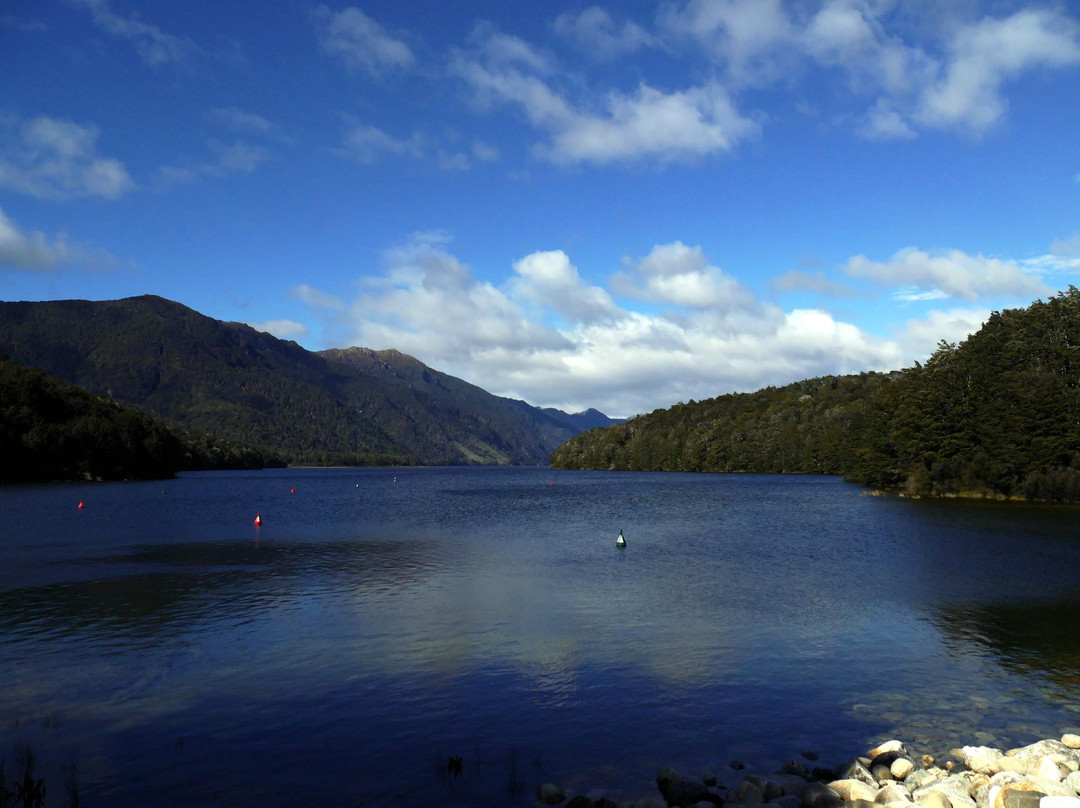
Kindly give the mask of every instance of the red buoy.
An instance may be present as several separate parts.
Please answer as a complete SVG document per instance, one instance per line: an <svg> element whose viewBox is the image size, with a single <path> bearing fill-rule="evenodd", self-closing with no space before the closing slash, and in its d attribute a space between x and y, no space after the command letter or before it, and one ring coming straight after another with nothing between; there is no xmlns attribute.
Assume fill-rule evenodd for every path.
<svg viewBox="0 0 1080 808"><path fill-rule="evenodd" d="M291 494L295 494L295 488L291 488L290 492Z"/></svg>
<svg viewBox="0 0 1080 808"><path fill-rule="evenodd" d="M81 499L80 501L77 507L79 508L77 509L84 509L84 503Z"/></svg>
<svg viewBox="0 0 1080 808"><path fill-rule="evenodd" d="M254 520L254 525L257 526L261 526L262 522L261 518L261 514L257 512L257 514Z"/></svg>

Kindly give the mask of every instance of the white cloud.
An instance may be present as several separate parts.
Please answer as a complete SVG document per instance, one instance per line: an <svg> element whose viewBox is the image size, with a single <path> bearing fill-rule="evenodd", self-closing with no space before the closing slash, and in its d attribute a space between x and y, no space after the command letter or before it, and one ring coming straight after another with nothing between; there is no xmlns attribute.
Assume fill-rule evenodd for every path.
<svg viewBox="0 0 1080 808"><path fill-rule="evenodd" d="M987 18L959 30L951 44L948 64L944 76L923 91L917 116L920 122L933 127L959 126L978 133L987 129L1003 115L1007 104L999 91L1006 80L1035 67L1060 67L1080 63L1080 24L1060 12L1050 9L1025 9L1003 19Z"/></svg>
<svg viewBox="0 0 1080 808"><path fill-rule="evenodd" d="M571 41L584 52L595 58L604 60L616 58L656 44L656 39L632 21L626 21L620 28L605 9L598 6L591 6L578 13L567 12L560 15L555 21L554 26L556 31Z"/></svg>
<svg viewBox="0 0 1080 808"><path fill-rule="evenodd" d="M955 129L979 136L1000 120L1008 106L1002 90L1008 81L1032 69L1057 69L1080 63L1080 22L1054 6L1019 10L1008 16L975 18L975 5L937 4L918 9L888 0L825 0L815 4L764 0L690 0L661 13L661 27L672 39L686 38L699 44L722 72L728 89L783 84L794 86L809 70L843 70L852 101L871 100L866 113L840 116L842 120L855 121L857 134L872 140L911 139L923 128Z"/></svg>
<svg viewBox="0 0 1080 808"><path fill-rule="evenodd" d="M682 91L665 93L642 83L634 95L612 93L607 97L605 114L575 114L554 132L551 144L540 148L539 153L557 163L591 162L599 164L652 157L661 162L682 161L730 150L739 142L758 133L758 124L737 112L726 89L715 83Z"/></svg>
<svg viewBox="0 0 1080 808"><path fill-rule="evenodd" d="M247 324L258 331L267 332L280 339L290 340L308 335L308 326L298 322L286 319L279 319L260 322L248 322Z"/></svg>
<svg viewBox="0 0 1080 808"><path fill-rule="evenodd" d="M581 279L577 267L570 263L569 257L561 250L533 253L512 264L517 277L511 281L510 287L514 295L555 313L567 321L589 323L602 319L619 316L617 306L609 294L602 288L588 285Z"/></svg>
<svg viewBox="0 0 1080 808"><path fill-rule="evenodd" d="M422 136L415 132L409 139L399 139L374 126L363 123L351 116L346 116L342 146L334 152L339 155L348 157L362 163L369 164L374 162L384 155L405 156L416 158L423 156L424 145Z"/></svg>
<svg viewBox="0 0 1080 808"><path fill-rule="evenodd" d="M1049 249L1050 254L1058 256L1080 256L1080 234L1076 234L1070 238L1054 240Z"/></svg>
<svg viewBox="0 0 1080 808"><path fill-rule="evenodd" d="M548 62L517 39L510 48L505 35L488 33L473 52L455 54L452 67L455 73L469 84L478 103L489 105L496 102L520 104L531 124L546 133L549 140L534 147L537 155L559 164L593 163L598 165L647 159L663 163L689 160L727 151L759 131L757 123L739 114L726 89L716 81L681 91L664 92L641 82L634 93L609 92L595 109L578 109L551 86L543 72L550 67Z"/></svg>
<svg viewBox="0 0 1080 808"><path fill-rule="evenodd" d="M90 11L96 25L108 34L129 41L147 66L156 67L169 63L180 63L201 52L200 48L189 38L176 36L163 31L157 26L134 17L125 18L113 12L107 0L68 0L75 5L80 6Z"/></svg>
<svg viewBox="0 0 1080 808"><path fill-rule="evenodd" d="M440 147L436 149L435 154L438 165L441 169L449 171L464 171L472 169L477 163L485 163L498 161L500 153L498 149L482 141L475 140L467 150L456 150ZM422 138L414 136L415 141L418 145L423 142Z"/></svg>
<svg viewBox="0 0 1080 808"><path fill-rule="evenodd" d="M41 199L67 199L90 196L117 199L137 187L120 160L96 156L96 147L99 131L95 126L83 126L70 121L43 116L39 116L22 122L12 118L0 119L0 187Z"/></svg>
<svg viewBox="0 0 1080 808"><path fill-rule="evenodd" d="M911 127L900 113L885 99L880 99L866 115L864 121L857 133L870 140L905 140L917 137L917 132Z"/></svg>
<svg viewBox="0 0 1080 808"><path fill-rule="evenodd" d="M617 275L613 280L616 289L621 293L644 300L697 309L713 309L721 311L753 309L755 305L753 298L735 279L727 275L718 267L711 265L700 246L689 247L678 241L670 244L654 246L649 255L635 263L624 260L628 271Z"/></svg>
<svg viewBox="0 0 1080 808"><path fill-rule="evenodd" d="M208 120L215 125L240 136L258 137L274 141L289 143L290 139L284 133L279 125L260 115L233 107L234 108L213 108L207 115Z"/></svg>
<svg viewBox="0 0 1080 808"><path fill-rule="evenodd" d="M330 311L330 312L347 310L347 304L339 298L320 291L306 284L300 284L290 290L289 297L317 310Z"/></svg>
<svg viewBox="0 0 1080 808"><path fill-rule="evenodd" d="M342 59L349 68L362 70L375 77L379 77L392 70L403 70L411 67L416 58L406 43L393 37L378 23L356 8L351 7L334 14L326 5L320 5L315 9L313 17L321 46L325 52Z"/></svg>
<svg viewBox="0 0 1080 808"><path fill-rule="evenodd" d="M352 303L345 303L306 286L293 291L294 298L307 300L315 315L327 319L342 343L377 348L394 347L497 394L571 410L594 406L614 415L628 415L675 403L826 374L897 368L910 361L898 341L871 336L823 311L808 309L785 310L762 304L713 267L700 249L676 242L659 246L629 268L627 277L639 283L663 279L659 293L690 304L678 311L649 314L620 307L605 288L587 284L564 251L532 252L513 264L514 275L500 286L475 277L471 269L449 252L443 233L432 239L420 234L406 245L386 252L383 272L364 278Z"/></svg>
<svg viewBox="0 0 1080 808"><path fill-rule="evenodd" d="M472 142L471 149L472 155L474 159L480 162L493 162L499 159L500 153L498 148L479 140Z"/></svg>
<svg viewBox="0 0 1080 808"><path fill-rule="evenodd" d="M555 331L529 319L522 308L512 301L508 294L489 283L475 280L468 266L440 247L424 241L414 241L384 254L387 271L381 278L368 279L351 307L355 337L366 347L386 348L391 347L419 356L429 356L434 352L440 361L449 366L483 361L504 351L526 354L565 346L565 340Z"/></svg>
<svg viewBox="0 0 1080 808"><path fill-rule="evenodd" d="M63 234L50 241L41 231L25 232L0 208L0 268L34 271L56 271L63 267L92 268L111 267L116 260L106 253L91 250L69 243Z"/></svg>
<svg viewBox="0 0 1080 808"><path fill-rule="evenodd" d="M769 83L780 78L789 70L798 34L784 7L782 0L691 0L681 9L670 9L662 15L661 23L669 34L679 37L687 37L701 44L712 59L726 69L729 79L737 85Z"/></svg>
<svg viewBox="0 0 1080 808"><path fill-rule="evenodd" d="M1020 260L1018 264L1028 271L1041 276L1060 274L1080 274L1080 237L1074 237L1071 243L1056 243L1051 246L1051 253Z"/></svg>
<svg viewBox="0 0 1080 808"><path fill-rule="evenodd" d="M205 177L221 178L236 175L245 175L253 173L259 166L273 158L273 153L265 147L238 139L229 144L213 139L209 139L206 145L216 158L211 161L184 165L164 166L159 169L158 176L159 185L164 188L176 185L191 184Z"/></svg>
<svg viewBox="0 0 1080 808"><path fill-rule="evenodd" d="M1031 298L1046 294L1051 291L1039 278L1028 272L1016 262L970 255L955 249L939 251L932 254L914 247L905 247L884 262L874 262L862 254L851 258L843 267L850 276L872 280L880 284L903 287L908 299L934 299L947 296L972 301L992 295L1005 295Z"/></svg>
<svg viewBox="0 0 1080 808"><path fill-rule="evenodd" d="M539 52L519 37L503 33L490 23L483 22L476 25L470 36L470 42L475 49L476 57L487 64L500 70L517 67L540 75L550 74L554 68L550 58Z"/></svg>
<svg viewBox="0 0 1080 808"><path fill-rule="evenodd" d="M897 342L908 361L923 361L931 356L936 349L937 344L942 340L952 343L960 343L979 330L992 313L989 309L954 308L947 310L932 310L922 319L907 321L896 336Z"/></svg>

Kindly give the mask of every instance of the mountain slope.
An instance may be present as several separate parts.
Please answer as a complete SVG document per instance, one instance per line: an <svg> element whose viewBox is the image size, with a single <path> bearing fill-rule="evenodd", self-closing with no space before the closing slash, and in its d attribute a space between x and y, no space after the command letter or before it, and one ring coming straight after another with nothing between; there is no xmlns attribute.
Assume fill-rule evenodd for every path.
<svg viewBox="0 0 1080 808"><path fill-rule="evenodd" d="M141 412L19 364L9 358L0 355L0 483L88 480L146 479L168 477L183 469L263 466L271 460L243 447L196 440L170 429L160 421Z"/></svg>
<svg viewBox="0 0 1080 808"><path fill-rule="evenodd" d="M616 426L583 433L559 448L550 459L555 467L577 468L836 473L870 486L921 496L985 496L1080 502L1080 291L1071 286L1067 292L1025 308L993 313L985 325L959 346L943 343L928 362L902 372L816 379L750 394L731 395L656 411Z"/></svg>
<svg viewBox="0 0 1080 808"><path fill-rule="evenodd" d="M381 382L380 393L397 406L396 413L407 413L422 405L438 409L439 418L423 423L407 417L398 422L382 420L379 424L390 433L397 444L416 452L423 441L441 441L456 445L478 462L544 462L554 448L581 430L576 417L557 410L541 410L521 401L497 397L472 384L432 369L412 357L393 350L378 351L354 347L347 349L330 349L319 353L329 361L348 368L369 380ZM345 386L346 394L363 395L348 382ZM595 414L609 425L613 421L600 413Z"/></svg>
<svg viewBox="0 0 1080 808"><path fill-rule="evenodd" d="M316 354L240 323L223 323L160 297L144 296L114 301L64 301L0 303L0 348L16 359L92 391L144 408L193 431L218 435L282 453L294 462L333 463L534 464L546 462L551 450L578 431L571 423L562 422L524 403L498 398L396 352L373 352L360 349Z"/></svg>

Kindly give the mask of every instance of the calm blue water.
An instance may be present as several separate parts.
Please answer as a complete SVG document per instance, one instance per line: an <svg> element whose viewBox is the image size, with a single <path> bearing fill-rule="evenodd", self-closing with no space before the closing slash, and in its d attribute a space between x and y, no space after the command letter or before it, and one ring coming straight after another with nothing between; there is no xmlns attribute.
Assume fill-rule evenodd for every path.
<svg viewBox="0 0 1080 808"><path fill-rule="evenodd" d="M1009 747L1080 726L1080 544L1077 509L872 499L838 478L571 472L489 469L309 470L190 474L166 482L0 487L0 750L10 778L21 755L31 749L53 805L68 805L66 785L75 782L82 806L191 805L530 805L535 784L551 780L576 789L609 788L615 797L652 793L655 772L663 764L724 777L732 758L764 771L809 750L834 764L892 735L933 754L972 741ZM462 775L450 776L444 761L460 754ZM630 546L615 549L620 528Z"/></svg>

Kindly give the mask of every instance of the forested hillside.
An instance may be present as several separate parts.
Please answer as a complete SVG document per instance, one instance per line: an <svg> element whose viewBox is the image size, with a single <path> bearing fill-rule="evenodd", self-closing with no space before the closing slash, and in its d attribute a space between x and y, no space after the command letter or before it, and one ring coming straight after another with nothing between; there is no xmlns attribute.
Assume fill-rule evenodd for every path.
<svg viewBox="0 0 1080 808"><path fill-rule="evenodd" d="M843 473L847 460L858 450L858 435L875 395L902 374L867 373L849 376L816 378L777 388L770 387L753 393L730 394L699 402L681 403L605 429L591 430L567 442L552 455L552 464L562 468L779 473Z"/></svg>
<svg viewBox="0 0 1080 808"><path fill-rule="evenodd" d="M0 483L75 480L145 479L168 477L183 469L239 468L268 466L276 460L232 443L180 434L150 416L96 395L0 356Z"/></svg>
<svg viewBox="0 0 1080 808"><path fill-rule="evenodd" d="M551 457L553 466L571 468L824 473L842 474L865 485L917 495L998 496L1073 502L1080 501L1080 291L1071 286L1067 292L1025 308L995 312L980 330L958 346L942 343L927 363L897 373L831 377L685 404L633 418L628 423L583 433L560 447Z"/></svg>
<svg viewBox="0 0 1080 808"><path fill-rule="evenodd" d="M25 365L36 367L86 389L144 409L195 433L219 436L282 455L291 462L317 464L544 464L555 447L584 428L563 412L560 417L518 401L497 397L397 352L360 349L315 353L242 324L217 321L179 304L152 295L113 301L0 302L0 348Z"/></svg>

